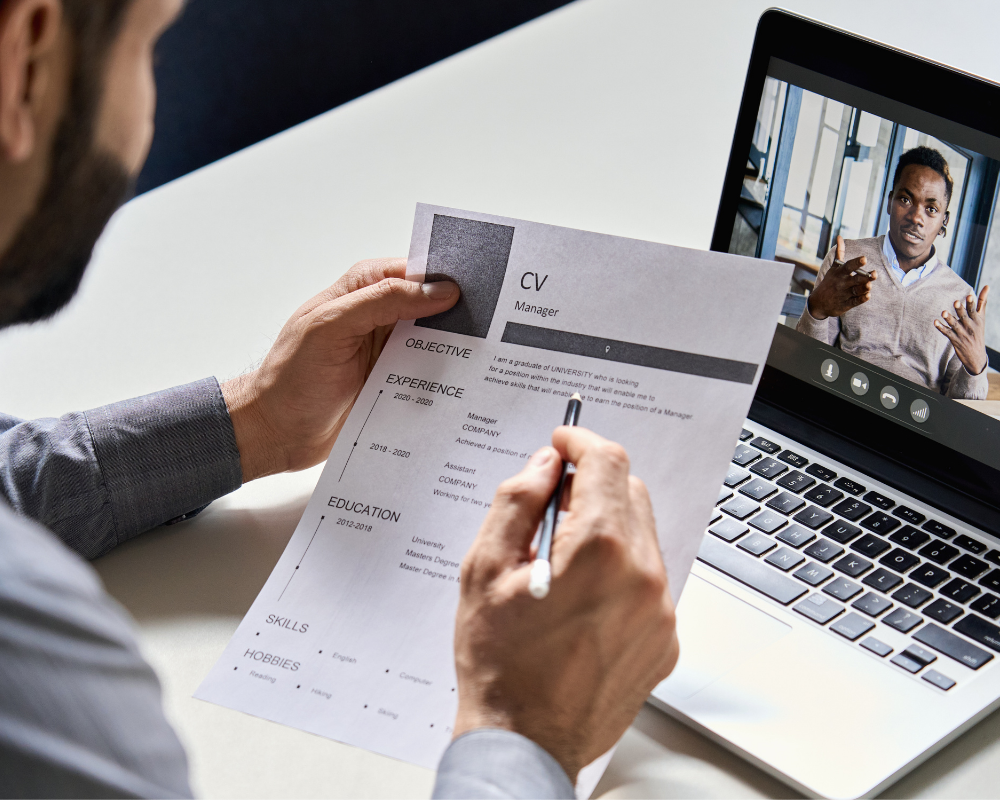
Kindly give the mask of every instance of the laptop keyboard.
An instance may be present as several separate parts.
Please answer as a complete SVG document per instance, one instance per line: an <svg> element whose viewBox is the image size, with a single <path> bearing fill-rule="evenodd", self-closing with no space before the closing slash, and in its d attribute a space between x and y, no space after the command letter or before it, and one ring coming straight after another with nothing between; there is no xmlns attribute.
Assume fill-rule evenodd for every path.
<svg viewBox="0 0 1000 800"><path fill-rule="evenodd" d="M977 671L992 661L1000 646L1000 550L909 506L903 495L869 487L832 461L808 457L779 443L773 434L760 435L751 422L742 432L697 559L841 637L846 645L860 647L945 692L957 684L953 677L966 675L954 662Z"/></svg>

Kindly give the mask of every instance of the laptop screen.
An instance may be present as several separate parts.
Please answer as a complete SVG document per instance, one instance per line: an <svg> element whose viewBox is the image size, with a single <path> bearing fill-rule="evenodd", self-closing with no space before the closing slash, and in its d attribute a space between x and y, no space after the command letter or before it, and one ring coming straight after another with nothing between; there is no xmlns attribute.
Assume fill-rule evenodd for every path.
<svg viewBox="0 0 1000 800"><path fill-rule="evenodd" d="M1000 221L996 224L1000 178L1000 138L952 116L934 99L957 73L857 38L854 47L881 52L868 73L915 61L936 80L925 88L926 101L914 106L913 73L898 74L897 85L911 84L897 95L890 78L855 80L861 72L834 58L813 59L799 51L786 60L780 42L763 54L760 32L755 50L757 75L752 68L712 247L729 252L790 263L794 270L767 365L813 389L855 407L849 418L876 429L898 428L886 441L931 442L991 469L1000 470Z"/></svg>

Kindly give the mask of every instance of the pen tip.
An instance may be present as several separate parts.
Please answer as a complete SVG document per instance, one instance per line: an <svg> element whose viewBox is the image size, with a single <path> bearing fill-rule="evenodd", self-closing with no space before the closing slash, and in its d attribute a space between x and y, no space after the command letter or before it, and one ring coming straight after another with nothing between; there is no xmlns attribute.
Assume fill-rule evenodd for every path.
<svg viewBox="0 0 1000 800"><path fill-rule="evenodd" d="M582 401L582 397L581 396L578 392L574 392L571 397L571 400L575 400Z"/></svg>

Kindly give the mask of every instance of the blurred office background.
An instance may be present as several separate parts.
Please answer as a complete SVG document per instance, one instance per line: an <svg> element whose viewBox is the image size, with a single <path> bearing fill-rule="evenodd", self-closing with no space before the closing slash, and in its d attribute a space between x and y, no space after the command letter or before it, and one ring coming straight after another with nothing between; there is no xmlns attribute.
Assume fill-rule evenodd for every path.
<svg viewBox="0 0 1000 800"><path fill-rule="evenodd" d="M568 3L568 0L309 0L189 0L180 20L165 34L157 48L156 74L158 93L156 132L149 158L139 178L137 192L144 192Z"/></svg>
<svg viewBox="0 0 1000 800"><path fill-rule="evenodd" d="M948 162L954 182L947 236L936 241L939 256L976 290L987 284L1000 291L1000 223L993 225L997 207L1000 161L775 79L767 77L747 166L730 251L794 264L795 270L785 313L794 325L815 282L819 267L840 234L847 240L882 235L888 230L887 200L899 155L921 144L939 150ZM1000 369L1000 305L994 302L987 316L987 342L991 368Z"/></svg>

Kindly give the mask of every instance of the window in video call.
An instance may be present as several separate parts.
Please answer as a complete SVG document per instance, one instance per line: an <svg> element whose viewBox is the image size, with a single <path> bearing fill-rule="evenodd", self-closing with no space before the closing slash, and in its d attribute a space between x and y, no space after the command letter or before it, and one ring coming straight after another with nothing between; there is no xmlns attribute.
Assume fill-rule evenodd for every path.
<svg viewBox="0 0 1000 800"><path fill-rule="evenodd" d="M954 405L1000 418L1000 222L993 227L1000 177L1000 139L772 57L761 96L728 252L790 263L795 267L772 351L789 355L778 367L924 435L944 442L999 468L1000 456L976 440L977 417ZM983 291L992 284L997 293L987 299Z"/></svg>

